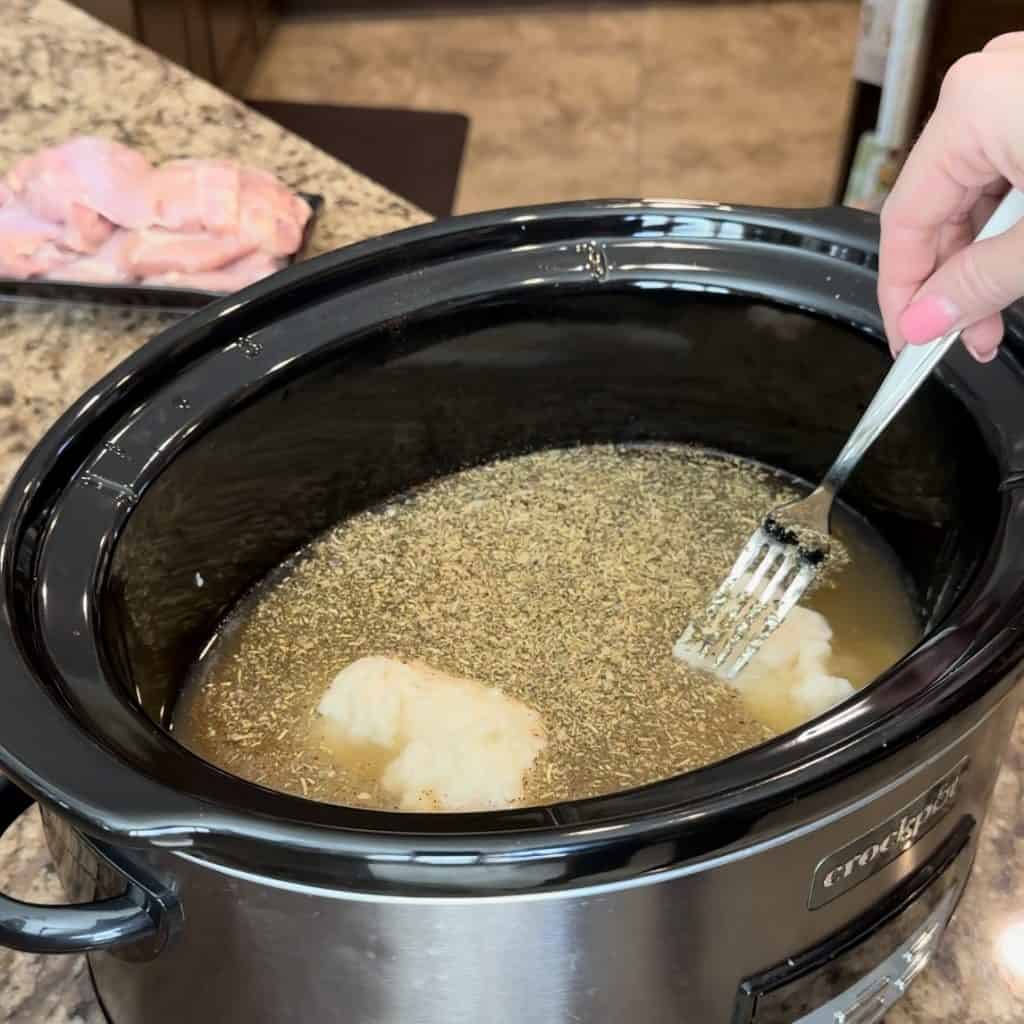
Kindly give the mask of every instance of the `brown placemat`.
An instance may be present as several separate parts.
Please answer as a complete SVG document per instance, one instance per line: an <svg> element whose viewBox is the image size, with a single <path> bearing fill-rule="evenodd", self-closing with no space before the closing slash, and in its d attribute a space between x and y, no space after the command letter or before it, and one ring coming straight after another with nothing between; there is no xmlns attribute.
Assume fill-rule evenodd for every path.
<svg viewBox="0 0 1024 1024"><path fill-rule="evenodd" d="M452 212L469 122L467 116L457 113L327 105L257 100L247 100L249 106L436 217L449 216Z"/></svg>

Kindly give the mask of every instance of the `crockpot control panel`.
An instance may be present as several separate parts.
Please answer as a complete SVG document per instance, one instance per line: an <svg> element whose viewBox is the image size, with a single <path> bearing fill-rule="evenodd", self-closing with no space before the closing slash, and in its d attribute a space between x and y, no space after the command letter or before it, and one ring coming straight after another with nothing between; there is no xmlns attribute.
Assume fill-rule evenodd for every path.
<svg viewBox="0 0 1024 1024"><path fill-rule="evenodd" d="M921 867L878 905L820 945L742 983L733 1024L877 1024L931 960L957 904L968 876L973 819L965 816L928 863Z"/></svg>

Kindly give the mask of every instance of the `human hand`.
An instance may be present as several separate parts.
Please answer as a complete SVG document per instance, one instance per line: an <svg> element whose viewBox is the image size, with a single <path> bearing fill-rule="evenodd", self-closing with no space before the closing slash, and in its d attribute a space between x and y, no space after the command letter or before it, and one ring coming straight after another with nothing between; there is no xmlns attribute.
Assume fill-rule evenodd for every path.
<svg viewBox="0 0 1024 1024"><path fill-rule="evenodd" d="M963 341L974 357L984 363L994 358L1003 334L1001 310L1024 294L1024 222L985 242L972 241L1010 186L1024 189L1024 31L997 37L981 52L964 57L951 68L944 81L937 106L907 160L882 210L878 297L893 355L909 343L926 343L956 328L964 328Z"/></svg>

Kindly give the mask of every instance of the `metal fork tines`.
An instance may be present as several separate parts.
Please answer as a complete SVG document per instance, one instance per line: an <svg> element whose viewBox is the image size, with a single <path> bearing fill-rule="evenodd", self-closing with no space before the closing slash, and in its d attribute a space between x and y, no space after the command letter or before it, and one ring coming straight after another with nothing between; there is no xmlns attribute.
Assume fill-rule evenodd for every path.
<svg viewBox="0 0 1024 1024"><path fill-rule="evenodd" d="M775 537L763 525L751 536L725 579L713 595L700 618L690 624L676 645L676 656L709 668L725 678L734 678L747 664L763 643L801 598L815 578L818 563L798 546Z"/></svg>
<svg viewBox="0 0 1024 1024"><path fill-rule="evenodd" d="M928 345L905 345L818 488L807 497L772 511L744 548L731 571L696 622L690 625L675 646L676 657L734 679L794 606L814 580L829 552L830 516L833 500L865 453L960 337L959 327ZM1024 221L1024 194L1011 188L977 236L978 241L991 238Z"/></svg>

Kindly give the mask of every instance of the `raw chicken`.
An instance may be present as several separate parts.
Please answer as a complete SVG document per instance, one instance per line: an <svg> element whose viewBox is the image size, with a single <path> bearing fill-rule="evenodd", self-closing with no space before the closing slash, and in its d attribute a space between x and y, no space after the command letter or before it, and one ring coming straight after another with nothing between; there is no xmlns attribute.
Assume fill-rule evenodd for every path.
<svg viewBox="0 0 1024 1024"><path fill-rule="evenodd" d="M60 242L65 248L81 253L89 253L94 251L109 238L115 229L112 222L87 207L76 202L61 204L62 208L60 217L52 217L44 211L55 209L56 204L44 202L32 186L18 193L19 197L32 212L51 223L56 223L59 228Z"/></svg>
<svg viewBox="0 0 1024 1024"><path fill-rule="evenodd" d="M193 273L173 271L146 277L142 284L190 289L227 294L232 293L268 276L283 267L284 261L270 256L262 252L255 252L218 270Z"/></svg>
<svg viewBox="0 0 1024 1024"><path fill-rule="evenodd" d="M204 159L185 159L168 162L153 172L147 183L153 225L177 231L235 234L277 257L292 255L301 245L303 229L311 214L309 205L282 185L273 175L254 168L242 167L227 161Z"/></svg>
<svg viewBox="0 0 1024 1024"><path fill-rule="evenodd" d="M109 237L115 225L132 228L145 226L151 220L144 184L152 169L147 159L135 150L108 139L93 137L78 137L58 146L45 149L18 162L8 175L7 183L17 196L37 215L65 226L64 242L68 247L90 253Z"/></svg>
<svg viewBox="0 0 1024 1024"><path fill-rule="evenodd" d="M276 271L301 247L304 229L313 212L308 204L283 186L272 174L221 159L177 159L154 169L144 155L109 139L85 136L40 151L16 163L0 187L0 274L22 279L42 275L51 280L102 283L144 282L222 293L234 292Z"/></svg>
<svg viewBox="0 0 1024 1024"><path fill-rule="evenodd" d="M136 276L144 278L171 272L190 274L221 269L248 255L256 249L255 243L240 238L236 235L220 235L204 232L191 233L171 231L161 228L150 228L131 233L124 250L126 266Z"/></svg>
<svg viewBox="0 0 1024 1024"><path fill-rule="evenodd" d="M304 228L312 213L309 204L286 188L271 174L251 168L243 168L241 172L242 187L239 211L239 230L242 237L252 242L254 246L262 249L277 257L286 257L297 251L301 246Z"/></svg>
<svg viewBox="0 0 1024 1024"><path fill-rule="evenodd" d="M70 261L52 269L43 275L48 280L106 284L121 284L134 282L135 278L126 261L125 254L126 247L131 238L130 233L118 230L91 255L80 255Z"/></svg>
<svg viewBox="0 0 1024 1024"><path fill-rule="evenodd" d="M177 231L194 232L237 233L239 222L239 203L241 191L241 174L238 165L223 160L203 159L180 159L165 163L152 172L147 181L146 188L151 214L151 225Z"/></svg>
<svg viewBox="0 0 1024 1024"><path fill-rule="evenodd" d="M400 809L422 811L467 811L505 809L523 801L526 774L546 745L545 729L538 713L526 705L476 681L457 678L416 663L408 664L386 657L368 657L357 660L339 673L318 705L327 737L340 748L371 749L382 754L381 786L396 799Z"/></svg>
<svg viewBox="0 0 1024 1024"><path fill-rule="evenodd" d="M38 217L18 201L7 201L0 209L0 274L21 279L36 276L72 259L74 254L61 249L57 243L63 233L61 226Z"/></svg>
<svg viewBox="0 0 1024 1024"><path fill-rule="evenodd" d="M831 674L828 667L832 652L832 630L827 620L819 612L799 606L793 609L731 684L743 694L759 719L770 726L781 729L790 728L822 713L853 694L856 689L849 680ZM693 661L686 653L688 649L677 643L675 653L677 657L701 669L712 671L711 666Z"/></svg>

